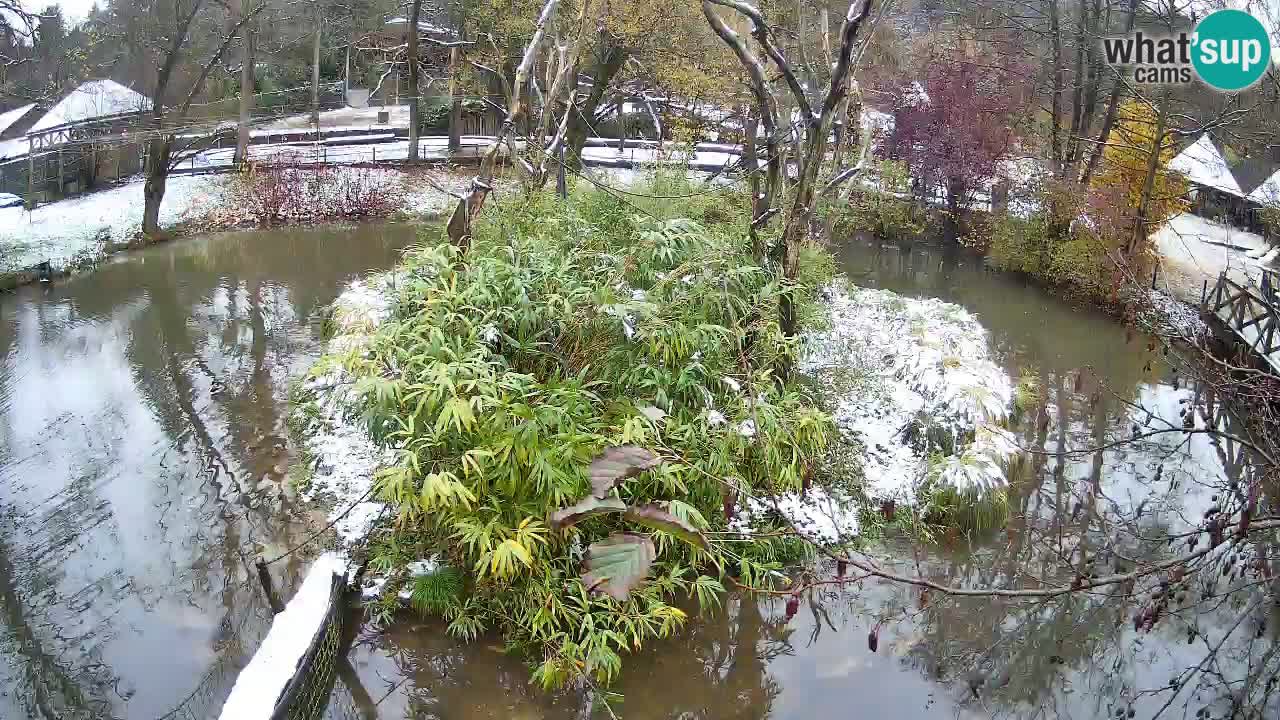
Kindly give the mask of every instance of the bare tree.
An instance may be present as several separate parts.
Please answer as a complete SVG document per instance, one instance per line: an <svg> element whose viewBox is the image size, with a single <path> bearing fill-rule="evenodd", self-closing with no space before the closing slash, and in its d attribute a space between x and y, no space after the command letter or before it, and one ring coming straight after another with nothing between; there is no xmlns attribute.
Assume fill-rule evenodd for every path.
<svg viewBox="0 0 1280 720"><path fill-rule="evenodd" d="M549 49L553 79L543 99L533 135L517 144L516 127L530 116L529 102L525 97L537 56L542 49L548 26L552 21L559 0L546 0L512 80L509 84L503 75L483 66L503 83L508 100L502 128L481 157L480 168L467 193L460 198L447 226L449 238L465 252L470 242L472 224L493 188L497 161L504 148L525 179L529 188L543 188L549 176L548 170L566 141L570 120L578 111L573 102L573 93L577 75L577 57L591 3L583 2L570 40L567 44ZM553 124L558 128L548 142L547 134ZM530 157L521 155L521 145Z"/></svg>
<svg viewBox="0 0 1280 720"><path fill-rule="evenodd" d="M421 118L419 36L422 0L412 0L410 16L406 28L408 56L408 73L410 92L409 135L408 160L412 162L419 158L419 138Z"/></svg>
<svg viewBox="0 0 1280 720"><path fill-rule="evenodd" d="M837 111L847 96L859 30L870 15L873 0L852 3L846 12L828 85L815 110L791 62L785 57L761 11L751 4L737 0L703 0L702 8L713 30L733 51L747 72L757 105L756 113L764 127L769 178L762 193L754 201L752 229L760 227L779 211L773 204L780 175L775 101L767 83L763 64L741 36L734 32L716 13L713 5L731 9L751 22L751 36L785 83L800 119L799 148L794 159L796 180L790 190L790 206L786 209L781 240L773 255L781 268L781 278L786 287L779 304L779 322L784 335L794 337L797 332L796 301L794 287L799 272L799 253L804 242L810 237L818 195L853 177L861 167L837 169L823 188L818 188L821 169L827 161L828 143Z"/></svg>
<svg viewBox="0 0 1280 720"><path fill-rule="evenodd" d="M238 165L247 161L250 141L250 125L254 102L256 61L256 35L253 23L246 23L243 29L243 38L240 45L239 92L239 115L237 125L237 141L233 162ZM244 17L245 12L252 8L252 3L247 3L243 0L233 0L231 19Z"/></svg>
<svg viewBox="0 0 1280 720"><path fill-rule="evenodd" d="M264 9L266 3L258 2L246 10L220 34L210 33L214 40L203 61L191 69L190 80L180 79L187 64L198 51L202 39L197 34L202 16L223 8L207 0L179 0L170 9L167 5L153 26L158 48L159 70L153 95L153 106L147 128L148 133L144 193L143 233L151 237L160 233L159 214L169 173L182 158L182 152L174 153L176 136L189 116L194 102L203 89L213 69L221 63L227 52L244 27Z"/></svg>

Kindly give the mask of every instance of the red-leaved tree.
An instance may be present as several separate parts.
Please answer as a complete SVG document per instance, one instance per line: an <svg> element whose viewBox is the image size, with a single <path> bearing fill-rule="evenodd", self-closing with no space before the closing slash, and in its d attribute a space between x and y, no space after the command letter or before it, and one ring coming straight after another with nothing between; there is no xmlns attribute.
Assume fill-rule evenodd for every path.
<svg viewBox="0 0 1280 720"><path fill-rule="evenodd" d="M974 192L989 185L995 177L998 163L1008 150L1013 137L1011 123L1021 107L1020 74L1008 67L948 56L936 56L928 63L923 87L914 82L903 91L895 113L895 128L886 149L889 158L903 161L909 167L913 185L923 192L942 191L953 214L970 203Z"/></svg>

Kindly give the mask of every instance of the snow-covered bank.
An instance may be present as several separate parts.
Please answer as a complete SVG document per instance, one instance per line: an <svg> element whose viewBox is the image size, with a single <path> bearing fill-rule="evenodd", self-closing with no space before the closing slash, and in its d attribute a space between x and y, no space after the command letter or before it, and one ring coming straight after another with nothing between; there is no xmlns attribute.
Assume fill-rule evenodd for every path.
<svg viewBox="0 0 1280 720"><path fill-rule="evenodd" d="M339 362L326 362L317 366L318 373L303 383L304 406L291 409L304 419L302 446L313 464L313 472L300 494L303 500L330 505L329 519L343 544L350 544L366 536L383 510L383 504L371 499L374 475L379 468L394 460L394 453L379 448L370 438L356 408L358 400L352 379ZM353 282L335 301L331 321L334 333L326 350L331 358L364 352L378 327L390 314L390 274Z"/></svg>
<svg viewBox="0 0 1280 720"><path fill-rule="evenodd" d="M921 491L930 484L954 490L967 498L979 498L1006 485L1006 465L1019 453L1012 436L1003 426L1012 408L1014 382L991 358L986 331L974 316L960 306L938 300L907 298L888 291L859 288L839 282L826 289L831 328L806 334L799 370L816 377L832 401L838 432L857 449L854 459L862 474L861 495L871 502L917 503ZM775 506L750 499L741 509L740 528L765 511L777 510L811 538L829 542L845 541L857 534L859 502L849 488L829 487L779 499Z"/></svg>
<svg viewBox="0 0 1280 720"><path fill-rule="evenodd" d="M122 186L39 206L29 213L22 207L0 208L0 273L21 270L46 261L57 271L97 259L114 245L130 242L141 233L143 209L143 185L140 178ZM160 212L161 226L168 227L202 216L223 204L230 178L218 176L177 176L169 179Z"/></svg>
<svg viewBox="0 0 1280 720"><path fill-rule="evenodd" d="M334 167L309 171L289 170L294 173L310 173L310 179L281 176L282 182L266 187L254 186L256 181L240 175L176 175L169 178L160 213L160 225L167 230L185 224L211 230L250 226L269 221L313 222L351 217L373 217L399 212L418 217L432 217L446 211L455 200L421 177L418 169ZM46 262L55 273L89 265L140 237L144 202L141 177L118 187L39 206L29 213L22 207L0 208L0 280ZM461 178L441 172L432 173L434 182L461 188Z"/></svg>

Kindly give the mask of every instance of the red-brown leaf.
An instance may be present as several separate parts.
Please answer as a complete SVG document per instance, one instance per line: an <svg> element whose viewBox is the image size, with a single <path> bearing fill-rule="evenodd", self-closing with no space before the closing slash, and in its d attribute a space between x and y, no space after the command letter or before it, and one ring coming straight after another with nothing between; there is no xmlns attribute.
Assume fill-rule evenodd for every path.
<svg viewBox="0 0 1280 720"><path fill-rule="evenodd" d="M655 467L661 463L661 458L647 449L630 445L607 448L595 458L589 468L588 473L593 495L601 499L605 498L610 491L624 480Z"/></svg>
<svg viewBox="0 0 1280 720"><path fill-rule="evenodd" d="M656 556L656 548L648 536L636 533L623 532L614 534L589 546L586 562L587 571L582 577L583 583L592 591L606 594L619 601L625 601L629 593L642 585Z"/></svg>

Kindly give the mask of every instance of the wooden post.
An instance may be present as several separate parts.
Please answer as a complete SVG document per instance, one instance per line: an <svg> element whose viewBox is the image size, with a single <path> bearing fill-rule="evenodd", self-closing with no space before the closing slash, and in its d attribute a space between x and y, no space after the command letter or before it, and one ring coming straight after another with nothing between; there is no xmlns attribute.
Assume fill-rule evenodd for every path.
<svg viewBox="0 0 1280 720"><path fill-rule="evenodd" d="M626 129L625 125L624 97L620 92L616 97L617 108L616 117L616 126L618 134L618 138L617 149L621 159L625 149Z"/></svg>
<svg viewBox="0 0 1280 720"><path fill-rule="evenodd" d="M316 0L315 5L315 30L313 42L311 103L312 101L312 110L311 117L312 123L318 130L320 125L319 114L319 71L321 40L321 32L323 20L320 3Z"/></svg>
<svg viewBox="0 0 1280 720"><path fill-rule="evenodd" d="M65 195L65 164L63 151L60 147L57 153L58 181L58 190L60 199Z"/></svg>
<svg viewBox="0 0 1280 720"><path fill-rule="evenodd" d="M28 181L27 204L27 209L31 210L36 207L35 188L35 162L34 141L29 141L28 158Z"/></svg>
<svg viewBox="0 0 1280 720"><path fill-rule="evenodd" d="M460 144L462 113L462 100L459 96L460 49L457 45L450 49L450 69L449 92L451 100L448 149L450 155L458 153L460 149Z"/></svg>
<svg viewBox="0 0 1280 720"><path fill-rule="evenodd" d="M561 199L567 199L567 182L565 166L566 155L564 142L561 142L558 152L557 185L557 193Z"/></svg>
<svg viewBox="0 0 1280 720"><path fill-rule="evenodd" d="M273 589L273 584L266 563L262 557L258 557L255 562L257 570L258 577L273 613L278 614L284 610L284 606L280 599Z"/></svg>

